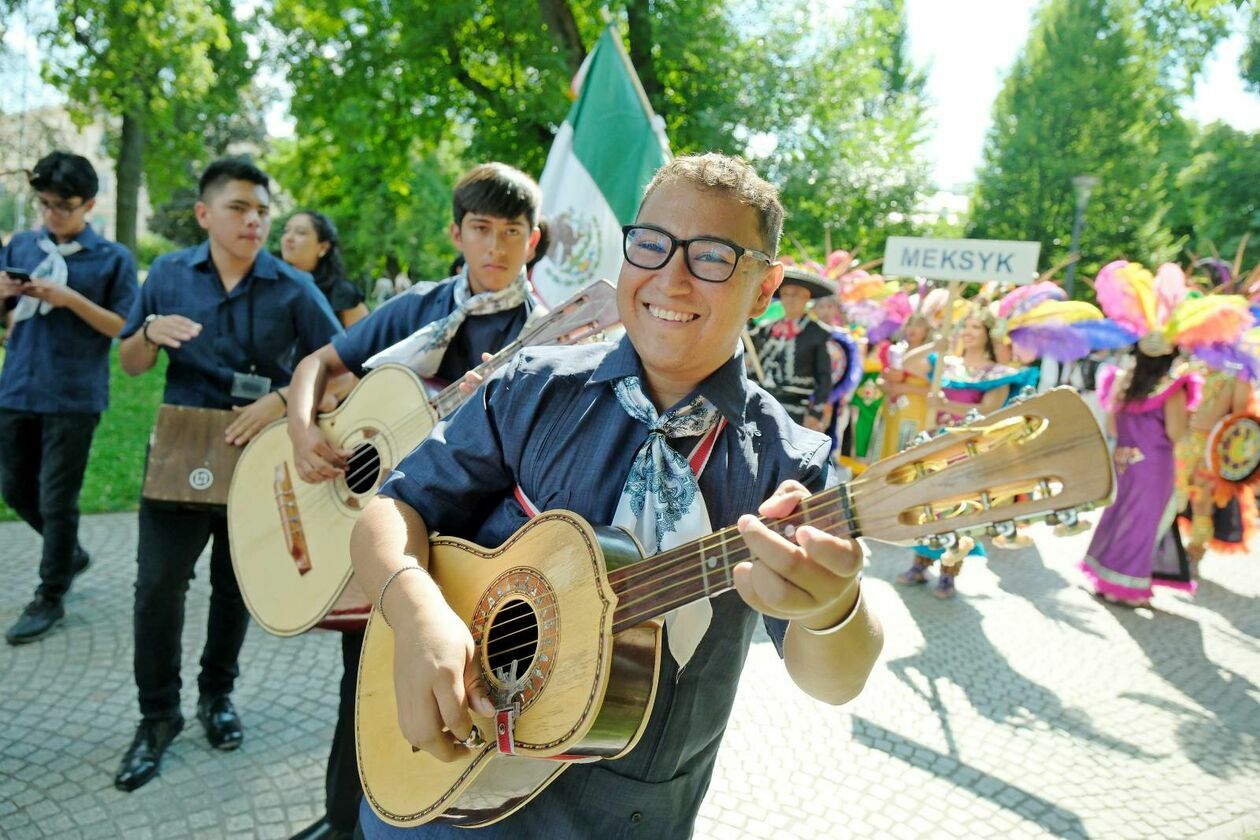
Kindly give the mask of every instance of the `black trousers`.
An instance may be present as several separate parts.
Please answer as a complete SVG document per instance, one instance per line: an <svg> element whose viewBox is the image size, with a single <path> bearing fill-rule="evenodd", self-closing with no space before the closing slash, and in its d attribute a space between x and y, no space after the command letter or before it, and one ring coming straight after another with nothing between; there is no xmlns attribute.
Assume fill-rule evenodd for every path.
<svg viewBox="0 0 1260 840"><path fill-rule="evenodd" d="M230 693L239 672L237 661L246 633L249 619L231 564L225 508L177 506L142 499L140 503L138 561L134 611L134 667L141 713L148 720L178 715L180 704L182 645L186 596L197 559L208 542L212 541L210 564L211 593L205 646L201 657L198 684L202 697Z"/></svg>
<svg viewBox="0 0 1260 840"><path fill-rule="evenodd" d="M327 767L326 782L326 812L329 823L335 828L345 831L353 831L357 825L362 790L359 777L355 741L355 695L361 650L365 630L342 632L343 675L341 682L337 722Z"/></svg>
<svg viewBox="0 0 1260 840"><path fill-rule="evenodd" d="M100 415L93 413L60 413L38 414L0 409L0 492L6 504L43 537L37 596L59 601L69 589L74 566L83 562L84 552L78 541L79 513L78 503L93 437Z"/></svg>

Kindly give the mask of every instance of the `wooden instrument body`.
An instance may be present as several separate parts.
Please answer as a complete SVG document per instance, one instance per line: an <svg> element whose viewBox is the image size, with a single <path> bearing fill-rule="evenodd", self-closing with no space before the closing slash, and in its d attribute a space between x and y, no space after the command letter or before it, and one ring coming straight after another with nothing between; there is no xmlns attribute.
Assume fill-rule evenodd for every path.
<svg viewBox="0 0 1260 840"><path fill-rule="evenodd" d="M337 409L318 418L319 429L335 447L362 453L341 478L310 485L298 477L285 419L272 423L251 441L241 455L228 493L227 508L232 561L246 606L258 624L273 635L292 636L310 629L330 611L352 577L348 545L355 520L392 468L426 438L438 421L418 376L406 367L388 364L369 373Z"/></svg>
<svg viewBox="0 0 1260 840"><path fill-rule="evenodd" d="M159 407L158 416L151 434L142 494L145 499L172 503L222 505L227 500L230 482L242 453L242 449L225 441L225 430L235 418L233 411L164 404Z"/></svg>
<svg viewBox="0 0 1260 840"><path fill-rule="evenodd" d="M607 572L643 559L636 541L621 529L595 528L568 511L551 511L534 518L497 549L484 549L463 540L436 536L431 543L430 570L452 609L470 625L484 678L497 707L518 695L522 706L515 725L516 755L503 755L495 748L494 721L473 716L488 744L449 764L411 748L399 729L393 677L394 635L374 611L365 638L357 688L356 735L361 781L372 808L389 823L406 828L436 819L468 827L496 822L526 804L573 761L620 757L634 747L646 726L656 689L662 647L660 622L647 622L614 635L612 629L616 598L607 580ZM528 659L515 681L502 679L507 669L497 651ZM525 558L546 558L540 565L525 562ZM536 624L533 635L521 628ZM522 639L533 639L522 651Z"/></svg>

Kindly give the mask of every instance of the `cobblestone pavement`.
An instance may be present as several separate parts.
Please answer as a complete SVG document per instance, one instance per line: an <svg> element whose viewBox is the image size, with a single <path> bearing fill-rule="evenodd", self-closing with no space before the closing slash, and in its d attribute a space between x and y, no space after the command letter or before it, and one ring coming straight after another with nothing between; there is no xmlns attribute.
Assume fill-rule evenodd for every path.
<svg viewBox="0 0 1260 840"><path fill-rule="evenodd" d="M700 838L1031 837L1246 837L1260 826L1260 557L1208 557L1197 597L1158 593L1152 611L1104 606L1079 588L1073 567L1089 536L1055 540L1037 526L1038 548L992 552L988 562L970 562L960 578L958 600L938 602L927 588L903 589L891 581L907 562L904 549L876 545L864 591L886 627L885 653L861 698L841 709L817 704L791 686L769 642L759 639L750 654L732 722L695 835ZM137 723L132 675L131 589L134 578L134 515L86 517L81 534L95 561L68 598L65 627L33 646L0 647L0 837L286 837L322 814L323 770L334 718L340 647L332 633L278 640L252 628L243 656L243 674L234 698L247 728L244 747L229 755L211 751L194 720L196 653L185 658L184 714L191 723L168 751L160 778L132 795L114 791L111 777ZM0 574L9 584L0 606L0 624L14 621L34 587L37 539L25 525L0 524ZM184 651L201 650L207 601L204 558L190 594Z"/></svg>

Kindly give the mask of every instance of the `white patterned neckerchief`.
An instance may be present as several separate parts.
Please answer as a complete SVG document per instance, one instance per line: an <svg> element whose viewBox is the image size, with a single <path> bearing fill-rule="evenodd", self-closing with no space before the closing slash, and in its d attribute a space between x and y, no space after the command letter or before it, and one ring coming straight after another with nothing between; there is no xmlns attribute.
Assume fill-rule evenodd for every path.
<svg viewBox="0 0 1260 840"><path fill-rule="evenodd" d="M37 241L37 245L46 255L31 273L32 279L41 279L55 284L66 285L68 281L68 268L65 258L85 249L78 241L56 244L46 235ZM46 315L53 308L51 304L33 297L24 295L19 299L13 314L14 323L31 317L38 311L40 315Z"/></svg>
<svg viewBox="0 0 1260 840"><path fill-rule="evenodd" d="M444 353L461 326L468 317L494 314L512 309L523 304L528 294L528 288L524 271L503 290L472 295L466 269L455 283L454 294L455 307L449 314L422 327L411 335L369 358L362 366L366 369L373 369L387 363L397 363L405 365L423 377L433 377L441 363Z"/></svg>
<svg viewBox="0 0 1260 840"><path fill-rule="evenodd" d="M629 376L615 382L614 389L618 402L631 417L647 425L650 435L637 452L627 476L612 524L631 531L651 555L711 533L712 528L695 473L688 459L667 444L665 439L699 436L711 431L721 418L717 409L701 396L660 416L644 392L638 376ZM670 651L681 670L695 652L711 621L712 607L707 599L701 599L672 611L665 616L666 636Z"/></svg>

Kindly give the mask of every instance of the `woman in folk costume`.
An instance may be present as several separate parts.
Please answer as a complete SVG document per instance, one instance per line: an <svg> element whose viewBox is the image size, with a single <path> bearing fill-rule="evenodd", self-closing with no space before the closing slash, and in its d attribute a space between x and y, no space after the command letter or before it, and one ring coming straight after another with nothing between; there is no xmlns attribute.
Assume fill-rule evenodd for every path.
<svg viewBox="0 0 1260 840"><path fill-rule="evenodd" d="M899 340L888 348L883 355L883 369L880 384L886 398L880 457L885 458L903 450L925 426L927 411L927 396L930 384L927 378L904 369L904 360L907 354L927 344L933 337L933 330L929 319L921 313L914 313L907 317L899 332Z"/></svg>
<svg viewBox="0 0 1260 840"><path fill-rule="evenodd" d="M1182 568L1180 543L1172 527L1176 510L1174 444L1186 431L1190 412L1197 404L1202 381L1184 365L1174 365L1178 348L1189 350L1219 341L1236 341L1251 321L1243 299L1224 296L1189 298L1183 273L1175 266L1163 265L1155 276L1138 264L1117 260L1104 267L1095 281L1098 303L1111 320L1139 338L1131 370L1121 373L1110 367L1100 373L1099 392L1116 437L1117 501L1104 512L1080 568L1096 594L1112 602L1135 607L1147 605L1154 585L1192 591L1195 587Z"/></svg>
<svg viewBox="0 0 1260 840"><path fill-rule="evenodd" d="M785 268L783 282L777 293L785 313L782 319L763 323L753 331L752 338L764 377L763 386L781 403L796 422L814 431L824 431L828 426L827 407L832 385L832 362L828 347L830 332L809 316L806 310L811 299L826 297L835 293L833 285L814 272L795 266Z"/></svg>
<svg viewBox="0 0 1260 840"><path fill-rule="evenodd" d="M986 308L974 308L963 322L960 332L961 355L947 355L942 362L942 394L933 402L938 412L931 426L958 424L973 409L988 413L1002 407L1025 380L1025 373L997 362L993 332L994 318ZM979 542L968 546L966 551L945 552L916 546L912 566L896 578L899 583L913 585L927 583L927 570L937 559L941 559L941 567L934 593L939 598L952 598L955 594L955 580L962 567L963 556L982 557L986 554ZM905 371L931 381L937 358L930 343L908 354L904 362Z"/></svg>
<svg viewBox="0 0 1260 840"><path fill-rule="evenodd" d="M879 327L885 320L885 309L880 301L887 293L888 285L882 277L858 268L846 273L839 279L840 293L851 322L858 324L864 333L865 349L861 373L852 402L851 416L850 455L854 462L863 464L876 460L881 432L878 426L886 397L878 382L883 369L882 358L892 332L879 333Z"/></svg>

